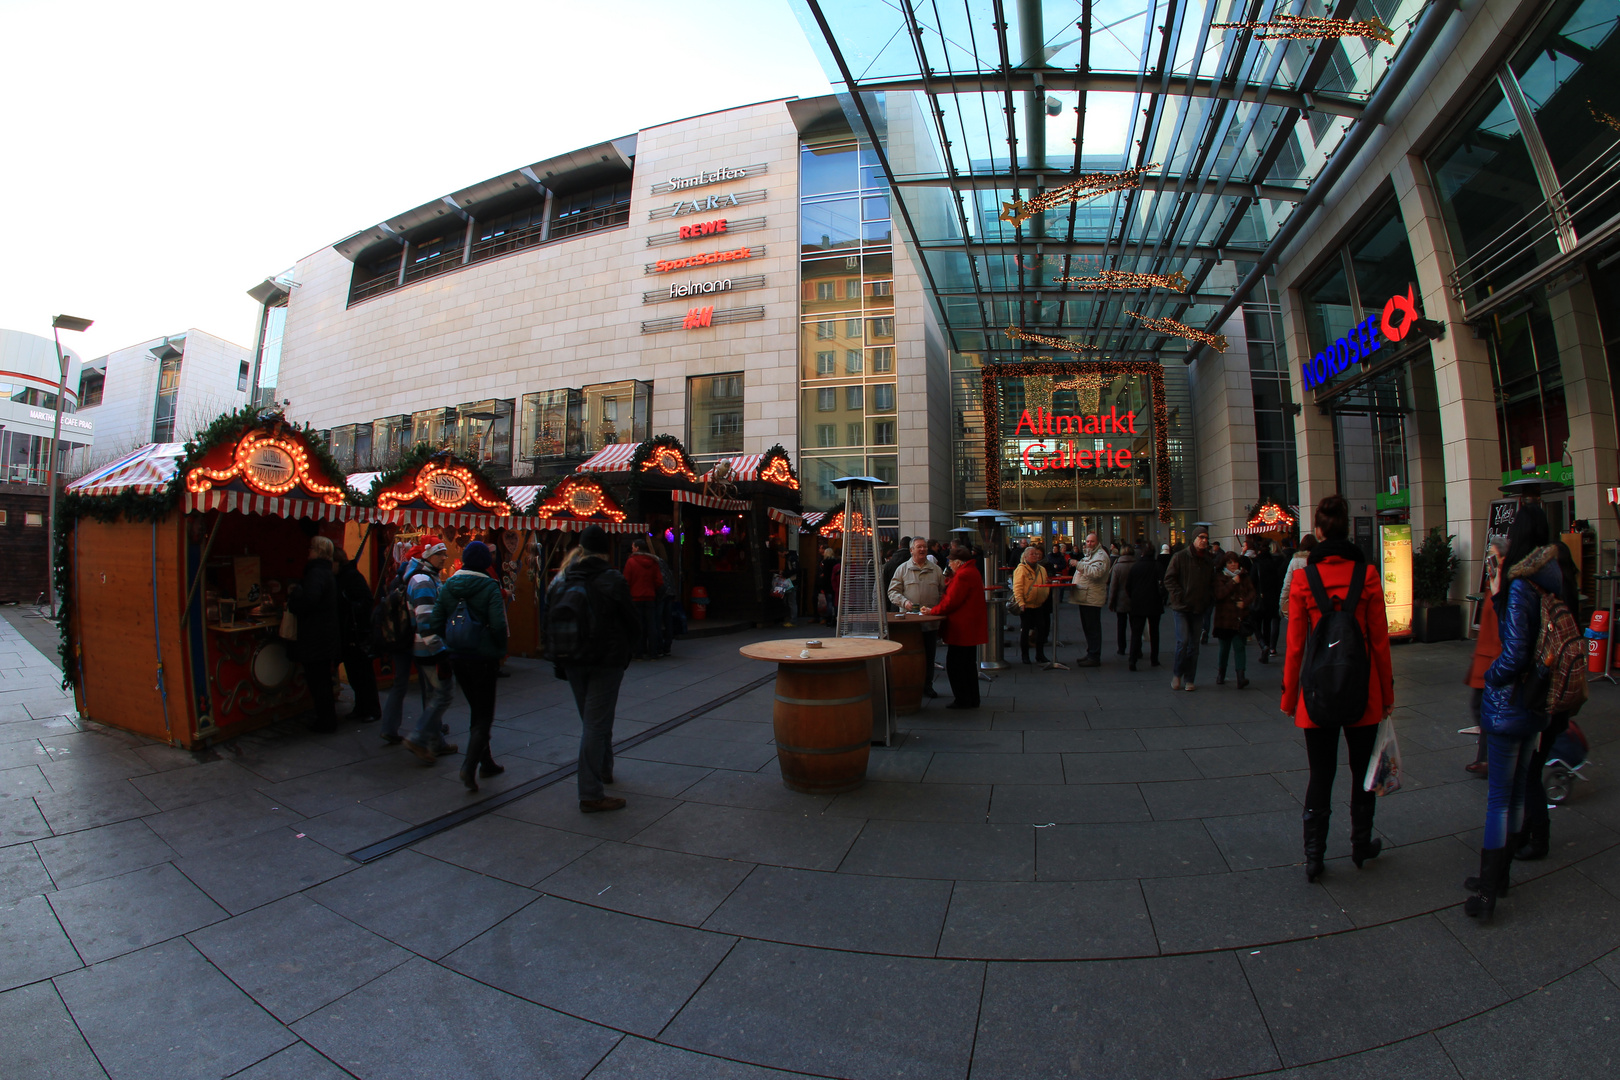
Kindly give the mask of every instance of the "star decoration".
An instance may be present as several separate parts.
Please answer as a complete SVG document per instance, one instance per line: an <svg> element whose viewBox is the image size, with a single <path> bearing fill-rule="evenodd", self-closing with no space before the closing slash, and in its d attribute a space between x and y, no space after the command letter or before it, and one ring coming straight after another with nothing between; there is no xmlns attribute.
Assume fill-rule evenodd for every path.
<svg viewBox="0 0 1620 1080"><path fill-rule="evenodd" d="M1016 226L1048 209L1063 204L1140 186L1144 174L1158 167L1157 162L1118 173L1108 174L1087 174L1065 185L1039 194L1028 200L1017 200L1003 203L999 218Z"/></svg>

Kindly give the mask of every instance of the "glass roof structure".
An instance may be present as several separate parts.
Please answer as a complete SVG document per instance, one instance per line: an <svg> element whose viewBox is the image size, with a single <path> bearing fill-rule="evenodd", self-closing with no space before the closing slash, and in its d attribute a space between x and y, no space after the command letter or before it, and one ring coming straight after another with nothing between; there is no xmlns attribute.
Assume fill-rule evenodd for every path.
<svg viewBox="0 0 1620 1080"><path fill-rule="evenodd" d="M1146 327L1140 318L1166 318L1203 330L1218 314L1341 145L1428 5L1424 0L956 0L798 0L800 16L855 130L871 143L894 189L896 222L907 234L954 350L1011 359L1054 350L1010 337L1006 329L1071 338L1115 359L1186 353L1192 343ZM1219 27L1221 23L1273 23L1282 15L1382 21L1391 41L1362 37L1267 38L1265 27ZM1007 204L1034 198L1081 178L1140 170L1140 182L1104 194L1057 202L1020 222L1008 221ZM1185 277L1186 289L1159 287L1097 290L1101 270Z"/></svg>

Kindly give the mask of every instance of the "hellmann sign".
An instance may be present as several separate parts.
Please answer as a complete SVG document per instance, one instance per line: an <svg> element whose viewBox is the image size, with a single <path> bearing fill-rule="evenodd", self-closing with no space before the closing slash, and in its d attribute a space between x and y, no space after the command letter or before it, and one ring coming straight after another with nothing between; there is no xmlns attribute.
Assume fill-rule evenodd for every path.
<svg viewBox="0 0 1620 1080"><path fill-rule="evenodd" d="M1322 386L1354 364L1368 364L1383 347L1404 341L1415 327L1431 338L1438 338L1441 324L1420 318L1416 304L1415 287L1409 285L1407 294L1390 296L1378 314L1371 314L1326 348L1300 365L1306 389Z"/></svg>

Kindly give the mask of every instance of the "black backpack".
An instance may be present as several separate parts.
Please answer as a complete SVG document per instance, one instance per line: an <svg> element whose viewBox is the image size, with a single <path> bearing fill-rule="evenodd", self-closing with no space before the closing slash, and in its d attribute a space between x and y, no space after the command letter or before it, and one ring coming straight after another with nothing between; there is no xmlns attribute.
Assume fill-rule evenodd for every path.
<svg viewBox="0 0 1620 1080"><path fill-rule="evenodd" d="M1371 664L1356 612L1366 573L1366 563L1358 558L1354 564L1349 587L1342 608L1326 591L1317 566L1308 564L1304 570L1320 615L1306 642L1300 673L1300 688L1308 719L1321 728L1341 727L1359 722L1366 711Z"/></svg>
<svg viewBox="0 0 1620 1080"><path fill-rule="evenodd" d="M401 576L396 578L390 588L379 597L371 611L369 650L372 655L379 657L395 655L414 647L414 627L405 579Z"/></svg>
<svg viewBox="0 0 1620 1080"><path fill-rule="evenodd" d="M564 574L553 587L549 596L546 626L546 657L556 663L571 662L590 664L598 652L595 639L596 620L592 605L589 581Z"/></svg>

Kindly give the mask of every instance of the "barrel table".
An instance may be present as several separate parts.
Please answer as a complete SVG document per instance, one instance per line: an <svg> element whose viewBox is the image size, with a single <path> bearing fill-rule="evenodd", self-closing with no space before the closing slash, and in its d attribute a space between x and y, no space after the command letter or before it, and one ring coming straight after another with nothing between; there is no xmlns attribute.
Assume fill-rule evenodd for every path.
<svg viewBox="0 0 1620 1080"><path fill-rule="evenodd" d="M773 719L778 761L784 785L797 792L830 795L859 788L865 781L873 726L872 686L867 661L899 652L902 646L894 641L858 638L829 638L818 648L807 648L804 638L751 643L738 649L745 658L778 663Z"/></svg>
<svg viewBox="0 0 1620 1080"><path fill-rule="evenodd" d="M889 613L886 621L890 639L900 644L900 650L887 658L891 701L895 715L910 715L922 709L922 691L929 683L928 661L923 648L923 632L935 632L944 620L943 616Z"/></svg>

